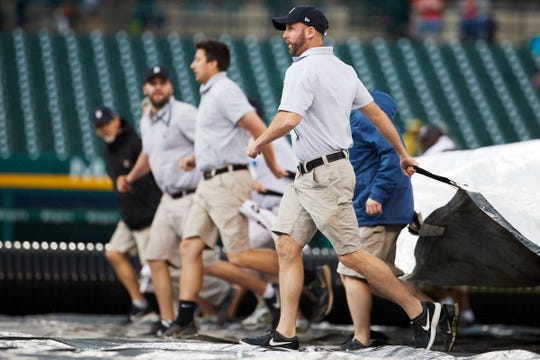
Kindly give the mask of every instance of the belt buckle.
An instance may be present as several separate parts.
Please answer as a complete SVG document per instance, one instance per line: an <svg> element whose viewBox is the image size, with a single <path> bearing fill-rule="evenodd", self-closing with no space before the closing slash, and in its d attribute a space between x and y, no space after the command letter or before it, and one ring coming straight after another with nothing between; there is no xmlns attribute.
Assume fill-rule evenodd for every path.
<svg viewBox="0 0 540 360"><path fill-rule="evenodd" d="M212 168L214 169L210 170L210 178L212 178L216 176L216 168Z"/></svg>
<svg viewBox="0 0 540 360"><path fill-rule="evenodd" d="M228 164L226 167L226 168L228 172L232 172L234 171L234 167L233 164Z"/></svg>
<svg viewBox="0 0 540 360"><path fill-rule="evenodd" d="M307 162L301 162L297 167L299 171L301 174L305 174L309 172L306 166Z"/></svg>

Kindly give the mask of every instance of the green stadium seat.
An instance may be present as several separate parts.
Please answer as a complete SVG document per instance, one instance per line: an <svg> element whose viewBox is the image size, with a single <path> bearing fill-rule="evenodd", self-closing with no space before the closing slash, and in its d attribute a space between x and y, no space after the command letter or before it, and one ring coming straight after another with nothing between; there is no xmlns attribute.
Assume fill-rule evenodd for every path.
<svg viewBox="0 0 540 360"><path fill-rule="evenodd" d="M514 99L517 101L521 100L517 106L523 111L523 116L532 139L540 137L540 103L537 92L533 88L525 65L518 56L518 51L508 43L504 43L500 48L513 74L517 80L508 86L520 87L515 89L514 90ZM524 53L529 55L528 48Z"/></svg>
<svg viewBox="0 0 540 360"><path fill-rule="evenodd" d="M118 32L115 37L120 57L119 59L122 66L118 69L122 69L124 76L124 90L127 94L128 104L128 108L123 110L123 114L134 119L135 127L138 128L138 123L140 119L141 106L140 105L142 99L141 90L142 78L146 67L146 64L142 58L142 53L140 47L140 42L136 44L135 40L129 38L125 32ZM135 49L131 49L133 45Z"/></svg>
<svg viewBox="0 0 540 360"><path fill-rule="evenodd" d="M102 145L95 137L91 122L91 111L98 105L105 104L138 126L140 115L141 88L143 75L148 66L159 63L169 67L176 98L195 105L199 102L199 86L189 68L194 52L194 42L205 35L185 39L175 32L162 37L149 32L135 36L122 32L105 36L99 32L83 35L49 33L46 29L32 34L17 30L0 34L0 159L20 158L68 160L78 157L88 164L100 157ZM397 123L402 129L408 119L415 118L443 125L462 148L473 148L540 137L540 93L531 86L530 77L537 68L526 46L514 47L509 44L493 45L478 43L474 45L421 43L404 39L394 42L378 39L365 43L353 37L340 44L327 37L326 44L333 46L337 55L355 68L367 87L389 92L396 100L398 107ZM232 59L229 75L250 97L262 101L266 122L272 119L279 104L284 75L291 62L291 57L282 38L276 35L262 41L250 36L239 38L223 35L219 38L230 46Z"/></svg>
<svg viewBox="0 0 540 360"><path fill-rule="evenodd" d="M427 62L431 63L434 73L440 85L441 91L437 97L440 102L444 101L445 105L440 105L445 116L452 114L454 122L457 124L457 130L450 135L461 143L463 148L475 148L479 146L479 140L472 126L470 115L465 109L463 101L458 94L455 84L456 79L451 77L446 64L443 60L439 47L430 42L424 42L421 46L425 51L421 51L418 47L418 54L425 54L419 56L422 62Z"/></svg>
<svg viewBox="0 0 540 360"><path fill-rule="evenodd" d="M66 44L67 50L68 72L71 76L72 91L74 94L74 103L76 112L76 116L73 120L79 124L82 144L82 149L84 156L87 160L93 160L98 156L95 143L97 140L95 139L93 126L91 124L91 111L89 103L89 95L87 89L87 83L90 79L85 76L83 65L81 61L82 54L77 37L72 33L67 33L62 36Z"/></svg>
<svg viewBox="0 0 540 360"><path fill-rule="evenodd" d="M250 67L252 71L259 96L264 109L264 117L266 121L270 121L276 113L278 106L278 101L277 94L271 85L269 73L271 72L266 62L265 64L264 56L259 41L253 37L248 36L244 39L244 43L248 57Z"/></svg>
<svg viewBox="0 0 540 360"><path fill-rule="evenodd" d="M488 80L486 83L492 86L493 101L501 108L500 114L497 118L502 129L507 129L506 132L505 142L509 142L529 140L530 136L525 126L521 112L518 108L511 94L510 87L514 90L515 78L513 72L509 71L503 57L497 51L497 46L492 45L488 46L485 42L476 42L474 49L478 54L483 68L487 74ZM503 76L506 71L505 79Z"/></svg>
<svg viewBox="0 0 540 360"><path fill-rule="evenodd" d="M18 82L13 83L13 85L18 84L20 99L20 109L14 109L22 112L22 123L24 130L23 140L26 139L25 148L26 152L30 158L37 159L41 153L38 137L39 133L36 116L34 108L34 95L32 89L29 56L24 34L19 28L12 33L14 42L16 69L18 76Z"/></svg>
<svg viewBox="0 0 540 360"><path fill-rule="evenodd" d="M44 73L44 83L46 96L42 96L47 102L47 107L48 111L40 111L40 122L45 123L46 117L50 118L51 133L49 138L53 140L54 153L60 160L65 160L69 157L68 144L69 142L66 130L65 119L61 106L62 95L59 90L58 83L58 69L56 68L55 57L53 52L50 34L45 30L39 31L39 45L41 49L41 62ZM36 69L39 67L36 64ZM42 133L42 139L44 134Z"/></svg>

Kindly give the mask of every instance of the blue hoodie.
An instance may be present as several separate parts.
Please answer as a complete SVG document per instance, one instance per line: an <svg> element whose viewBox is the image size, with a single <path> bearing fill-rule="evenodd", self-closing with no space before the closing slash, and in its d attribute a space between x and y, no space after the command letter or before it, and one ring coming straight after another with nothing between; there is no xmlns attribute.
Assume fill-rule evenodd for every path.
<svg viewBox="0 0 540 360"><path fill-rule="evenodd" d="M412 187L410 180L401 170L399 157L392 147L378 131L372 123L358 110L353 110L350 116L350 120L354 144L349 150L350 160L356 175L356 185L354 194L353 203L359 226L367 226L397 224L408 224L412 221L414 210ZM397 112L394 100L386 93L375 90L370 90L375 102L388 116L392 121ZM382 213L370 217L365 210L365 203L369 197L382 204ZM400 134L399 129L394 125Z"/></svg>

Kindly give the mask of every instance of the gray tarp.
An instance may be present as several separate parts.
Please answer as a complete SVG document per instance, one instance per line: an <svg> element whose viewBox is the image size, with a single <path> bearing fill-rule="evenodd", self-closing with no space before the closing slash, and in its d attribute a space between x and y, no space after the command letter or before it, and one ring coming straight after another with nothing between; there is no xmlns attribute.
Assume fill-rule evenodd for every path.
<svg viewBox="0 0 540 360"><path fill-rule="evenodd" d="M419 280L441 285L488 285L510 287L540 285L540 190L539 186L540 170L538 159L540 139L518 143L480 148L474 150L452 151L416 158L421 167L434 173L448 178L460 184L465 184L457 194L455 188L417 173L412 178L415 205L415 209L423 214L426 224L420 237L411 235L405 229L399 236L396 263L407 275Z"/></svg>

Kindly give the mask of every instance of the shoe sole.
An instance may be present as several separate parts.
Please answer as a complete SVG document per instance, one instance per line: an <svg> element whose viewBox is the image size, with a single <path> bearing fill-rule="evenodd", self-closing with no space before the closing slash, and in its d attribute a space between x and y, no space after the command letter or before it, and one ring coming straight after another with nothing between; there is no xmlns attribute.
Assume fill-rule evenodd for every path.
<svg viewBox="0 0 540 360"><path fill-rule="evenodd" d="M129 323L134 324L136 324L144 322L151 319L152 320L154 320L159 317L158 316L156 312L152 311L150 312L140 316L132 317L129 318Z"/></svg>
<svg viewBox="0 0 540 360"><path fill-rule="evenodd" d="M451 332L450 337L450 342L445 346L446 348L447 353L448 352L452 351L457 335L457 331L459 320L459 313L460 315L459 307L458 303L454 303L453 306L454 311L450 328Z"/></svg>
<svg viewBox="0 0 540 360"><path fill-rule="evenodd" d="M292 349L276 346L270 346L256 345L250 344L241 340L239 340L239 343L245 345L246 345L257 348L261 348L277 350L293 352L291 351L298 351L298 349Z"/></svg>
<svg viewBox="0 0 540 360"><path fill-rule="evenodd" d="M427 350L430 350L435 340L437 332L437 328L439 325L440 318L442 311L442 305L439 303L434 303L435 309L434 307L434 312L431 320L430 327L430 338L427 346L426 347Z"/></svg>

